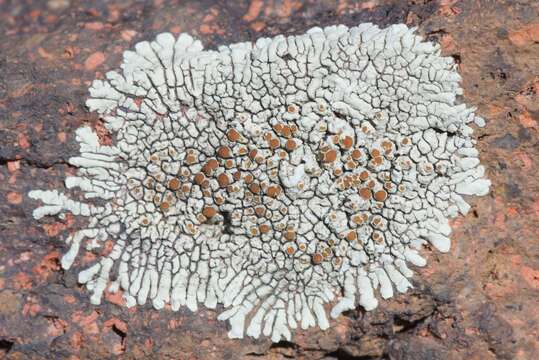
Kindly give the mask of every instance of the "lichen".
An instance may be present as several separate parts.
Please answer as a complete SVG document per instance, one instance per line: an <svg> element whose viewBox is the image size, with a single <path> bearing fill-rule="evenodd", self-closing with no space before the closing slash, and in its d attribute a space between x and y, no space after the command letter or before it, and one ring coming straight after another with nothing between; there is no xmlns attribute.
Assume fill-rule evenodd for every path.
<svg viewBox="0 0 539 360"><path fill-rule="evenodd" d="M218 319L229 321L231 338L270 336L273 341L292 338L290 329L318 326L323 329L329 328L325 304L332 303L331 318L360 305L366 310L376 309L378 293L384 300L411 287L412 266L423 266L427 263L420 253L426 243L445 253L451 248L449 218L470 210L462 195L486 195L490 182L484 176L469 123L484 126L484 122L456 98L462 93L453 59L440 56L439 46L423 41L403 24L381 29L369 23L354 27L337 26L310 29L305 35L271 38L219 47L217 51L206 50L188 35L159 34L154 42L139 42L133 51L125 51L121 72L108 72L105 80L94 80L86 106L98 112L114 139L112 146L102 145L93 129L84 126L75 132L81 154L68 161L79 169L77 175L66 177L65 185L75 195L84 195L85 201L73 200L59 191L33 191L28 195L45 203L33 212L36 219L68 212L88 218L88 226L66 238L70 247L60 262L65 270L72 266L83 243L88 251L102 246L111 239L113 248L77 277L91 293L91 302L99 305L105 290L122 291L127 306L144 305L149 299L157 310L170 303L171 309L225 306Z"/></svg>

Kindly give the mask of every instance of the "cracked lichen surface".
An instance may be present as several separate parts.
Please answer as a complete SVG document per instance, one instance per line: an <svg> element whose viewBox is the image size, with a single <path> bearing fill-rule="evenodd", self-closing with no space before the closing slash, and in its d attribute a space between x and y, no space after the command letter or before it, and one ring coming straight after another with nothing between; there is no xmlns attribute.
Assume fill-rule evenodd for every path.
<svg viewBox="0 0 539 360"><path fill-rule="evenodd" d="M56 190L34 190L29 195L45 204L34 211L34 217L61 216L66 212L89 218L87 226L66 238L70 248L60 261L64 270L73 266L82 246L89 250L100 248L112 239L113 246L90 267L80 272L78 280L91 292L91 303L99 305L105 290L122 292L127 306L151 302L158 310L169 304L173 311L185 306L195 312L199 306L214 308L221 303L225 309L218 318L230 322L230 338L269 336L274 341L291 338L291 329L312 327L329 328L326 303L332 318L359 305L368 311L376 308L379 296L386 299L411 287L412 266L423 266L427 263L420 253L425 244L447 253L450 247L449 218L470 210L462 195L486 195L490 182L484 176L469 123L484 126L484 122L456 98L462 93L453 59L440 56L439 46L424 41L403 24L381 29L369 23L354 27L313 28L303 35L273 38L203 50L202 44L188 35L159 34L154 41L137 43L134 51L125 51L122 71L106 73L106 80L94 80L87 106L98 112L114 139L112 146L101 145L96 133L87 126L76 130L81 154L68 161L79 169L77 175L66 178L65 184L74 199Z"/></svg>

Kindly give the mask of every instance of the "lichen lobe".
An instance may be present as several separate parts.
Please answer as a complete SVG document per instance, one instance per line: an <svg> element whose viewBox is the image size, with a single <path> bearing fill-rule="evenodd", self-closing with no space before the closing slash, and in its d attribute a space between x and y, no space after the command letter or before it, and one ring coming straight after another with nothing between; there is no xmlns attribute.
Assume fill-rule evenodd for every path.
<svg viewBox="0 0 539 360"><path fill-rule="evenodd" d="M226 309L218 318L230 322L232 338L268 336L275 342L291 338L291 328L329 327L325 305L332 302L332 318L359 305L369 311L377 307L377 292L384 300L411 287L409 264L422 267L427 263L419 253L426 243L443 252L449 251L451 230L448 219L470 210L462 195L486 195L491 184L484 176L469 124L485 125L472 109L455 101L462 94L454 60L440 56L439 46L423 41L403 24L381 29L369 23L354 27L337 26L311 29L304 35L265 39L219 47L218 51L203 50L201 43L186 35L159 34L155 41L136 44L135 51L125 51L121 72L107 72L106 79L93 81L87 106L98 113L115 139L113 146L101 145L95 131L85 126L76 131L81 153L68 161L79 169L76 176L66 177L65 187L85 196L85 203L57 191L34 190L28 195L45 203L33 212L36 219L68 212L89 218L88 226L68 237L69 249L62 259L62 268L71 268L83 243L88 250L103 247L106 240L113 240L112 250L78 276L92 294L91 303L99 305L105 290L122 292L127 306L142 305L149 299L157 310L169 303L173 311L185 306L195 312L200 304L213 309L221 302Z"/></svg>

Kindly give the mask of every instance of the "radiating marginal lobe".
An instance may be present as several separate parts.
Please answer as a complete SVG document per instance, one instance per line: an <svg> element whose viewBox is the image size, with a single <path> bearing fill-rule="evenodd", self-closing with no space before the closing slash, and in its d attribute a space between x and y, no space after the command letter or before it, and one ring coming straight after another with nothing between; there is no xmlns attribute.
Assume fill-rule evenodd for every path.
<svg viewBox="0 0 539 360"><path fill-rule="evenodd" d="M291 338L291 328L330 327L324 304L332 302L331 317L360 305L368 311L377 307L379 294L384 300L411 287L409 265L425 266L420 250L426 243L443 252L450 250L449 218L470 210L462 195L486 195L491 184L484 176L469 123L484 126L484 121L463 104L456 104L456 96L462 94L454 60L440 56L439 46L424 42L403 24L381 29L369 23L353 27L338 26L311 29L304 35L258 39L255 43L240 43L208 50L188 35L159 34L155 41L138 43L133 51L125 51L121 71L106 73L106 79L93 81L87 106L98 113L115 138L113 146L101 145L95 132L86 126L76 131L81 155L69 159L79 172L65 180L67 189L84 195L84 203L57 191L34 190L28 195L45 203L33 212L36 219L68 212L89 218L88 226L67 238L70 248L61 261L66 270L75 262L81 246L91 251L111 239L115 245L110 253L79 274L79 280L92 293L91 302L99 305L105 289L122 292L128 307L149 301L158 309L169 303L174 311L185 305L194 312L201 305L214 309L219 302L226 308L218 319L230 321L230 338L269 336L274 341Z"/></svg>

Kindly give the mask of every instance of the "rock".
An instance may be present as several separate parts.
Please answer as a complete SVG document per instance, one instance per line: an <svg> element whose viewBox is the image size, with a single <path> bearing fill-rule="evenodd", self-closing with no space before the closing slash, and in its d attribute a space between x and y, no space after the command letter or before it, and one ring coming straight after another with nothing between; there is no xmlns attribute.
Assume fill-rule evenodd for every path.
<svg viewBox="0 0 539 360"><path fill-rule="evenodd" d="M536 333L539 315L536 310L539 264L539 246L537 242L539 205L536 175L539 171L538 134L536 130L537 88L533 70L539 68L539 58L536 54L537 25L531 0L515 2L398 1L390 0L382 2L318 1L170 2L80 1L33 1L2 3L0 23L0 192L0 354L12 359L43 358L180 358L203 359L325 358L454 359L533 359L539 351ZM186 308L174 313L165 308L157 312L147 307L130 310L115 304L118 294L105 293L102 305L89 305L88 293L78 286L73 272L64 272L58 262L49 262L50 254L67 252L63 238L84 226L74 217L33 219L31 213L37 203L25 196L29 189L62 187L63 179L74 171L66 160L78 154L74 131L84 123L94 128L102 144L112 140L95 113L90 114L84 106L90 81L120 64L122 51L161 32L188 32L203 40L208 48L280 34L299 34L312 27L342 23L351 26L370 21L382 27L399 22L418 27L419 33L444 45L441 53L454 58L460 68L466 103L476 105L486 124L476 118L473 128L481 161L491 182L491 195L471 200L468 216L452 220L452 255L426 251L408 256L415 260L413 288L391 300L381 300L375 311L349 310L326 330L297 330L292 343L271 344L269 339L228 340L226 324L217 320L215 310L201 309L195 314ZM80 271L92 262L97 254L88 252L71 266ZM420 268L425 257L430 261L428 268Z"/></svg>

